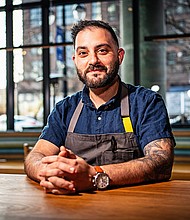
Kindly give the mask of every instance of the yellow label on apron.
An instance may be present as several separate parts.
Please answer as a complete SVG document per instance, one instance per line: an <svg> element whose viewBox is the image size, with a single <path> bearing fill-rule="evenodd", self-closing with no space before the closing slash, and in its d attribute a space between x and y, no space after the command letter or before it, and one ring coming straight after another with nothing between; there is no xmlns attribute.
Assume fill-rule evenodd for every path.
<svg viewBox="0 0 190 220"><path fill-rule="evenodd" d="M125 132L133 132L133 129L132 124L130 118L131 117L123 117L122 119L125 130Z"/></svg>

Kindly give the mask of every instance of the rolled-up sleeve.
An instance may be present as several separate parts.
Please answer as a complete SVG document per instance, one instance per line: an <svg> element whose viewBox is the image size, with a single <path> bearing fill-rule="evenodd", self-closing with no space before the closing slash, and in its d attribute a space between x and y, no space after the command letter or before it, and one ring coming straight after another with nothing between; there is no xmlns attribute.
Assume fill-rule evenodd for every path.
<svg viewBox="0 0 190 220"><path fill-rule="evenodd" d="M163 99L159 94L151 91L152 90L147 90L142 87L143 88L139 88L139 90L135 96L134 95L131 108L132 114L132 120L135 126L136 133L137 139L141 148L143 149L146 145L152 141L163 138L170 138L174 139L169 121L168 113Z"/></svg>

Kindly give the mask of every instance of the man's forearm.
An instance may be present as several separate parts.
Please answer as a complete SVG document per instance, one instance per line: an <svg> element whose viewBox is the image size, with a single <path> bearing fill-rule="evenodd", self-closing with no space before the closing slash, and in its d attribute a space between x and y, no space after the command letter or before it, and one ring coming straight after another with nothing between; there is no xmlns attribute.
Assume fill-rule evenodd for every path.
<svg viewBox="0 0 190 220"><path fill-rule="evenodd" d="M111 185L120 185L135 184L145 182L157 181L166 180L170 178L172 169L173 161L173 151L174 143L169 139L160 139L152 142L146 146L144 152L145 156L128 162L118 164L106 165L102 167L110 177Z"/></svg>
<svg viewBox="0 0 190 220"><path fill-rule="evenodd" d="M41 161L45 156L56 155L59 153L59 148L55 145L46 140L40 139L36 144L32 150L28 155L25 160L24 165L25 171L28 176L32 179L36 181L40 181L39 171L46 167L48 165L41 162L43 161Z"/></svg>
<svg viewBox="0 0 190 220"><path fill-rule="evenodd" d="M24 163L24 167L25 171L28 176L29 177L34 180L39 182L40 180L38 173L39 173L39 170L46 166L46 164L42 164L41 160L44 156L44 155L37 152L31 152L26 158Z"/></svg>

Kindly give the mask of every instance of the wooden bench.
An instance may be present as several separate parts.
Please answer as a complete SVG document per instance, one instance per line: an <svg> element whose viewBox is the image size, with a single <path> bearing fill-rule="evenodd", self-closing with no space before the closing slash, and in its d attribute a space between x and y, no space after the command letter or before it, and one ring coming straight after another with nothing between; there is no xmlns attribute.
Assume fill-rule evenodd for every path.
<svg viewBox="0 0 190 220"><path fill-rule="evenodd" d="M40 132L1 132L0 135L0 173L13 173L20 174L24 173L24 164L23 166L24 158L26 153L24 150L24 144L26 143L30 146L34 146L34 145L38 139Z"/></svg>
<svg viewBox="0 0 190 220"><path fill-rule="evenodd" d="M4 132L0 133L0 159L18 159L23 160L24 158L24 153L23 144L26 143L31 146L35 146L34 145L38 139L38 138L40 134L39 132Z"/></svg>
<svg viewBox="0 0 190 220"><path fill-rule="evenodd" d="M190 130L185 130L175 129L173 132L176 142L176 146L174 150L175 156L175 162L178 163L190 163Z"/></svg>
<svg viewBox="0 0 190 220"><path fill-rule="evenodd" d="M0 159L0 173L4 173L4 174L8 173L17 174L24 174L24 161L22 160L12 160Z"/></svg>

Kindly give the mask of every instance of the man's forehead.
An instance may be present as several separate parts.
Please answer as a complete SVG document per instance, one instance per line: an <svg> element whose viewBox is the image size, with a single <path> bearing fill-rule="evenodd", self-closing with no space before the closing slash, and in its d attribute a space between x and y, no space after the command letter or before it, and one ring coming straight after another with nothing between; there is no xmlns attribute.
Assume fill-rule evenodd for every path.
<svg viewBox="0 0 190 220"><path fill-rule="evenodd" d="M100 27L88 26L90 27L86 27L82 30L78 32L77 36L82 34L89 33L94 32L92 33L96 32L98 33L99 32L103 32L111 36L110 32L106 29Z"/></svg>
<svg viewBox="0 0 190 220"><path fill-rule="evenodd" d="M86 28L80 31L77 35L75 40L75 44L79 44L88 45L95 41L97 45L102 44L108 44L112 41L114 44L114 40L109 31L103 28L95 27L86 27ZM89 34L90 36L90 37L88 36ZM99 35L101 36L98 36Z"/></svg>

